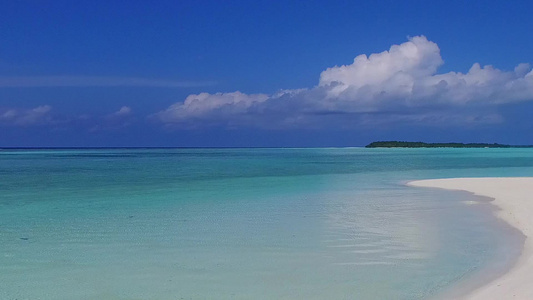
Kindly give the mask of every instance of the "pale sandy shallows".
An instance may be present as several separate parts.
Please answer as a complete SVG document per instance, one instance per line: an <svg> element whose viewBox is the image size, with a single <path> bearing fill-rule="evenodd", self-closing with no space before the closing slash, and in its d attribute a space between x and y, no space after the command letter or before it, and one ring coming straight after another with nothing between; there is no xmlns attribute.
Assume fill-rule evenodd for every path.
<svg viewBox="0 0 533 300"><path fill-rule="evenodd" d="M501 209L496 212L497 216L522 232L525 236L524 248L517 262L507 273L466 295L463 299L497 300L508 299L533 299L533 241L530 236L533 232L533 177L529 178L461 178L413 181L408 184L412 186L428 187L468 191L478 195L494 198L493 204Z"/></svg>

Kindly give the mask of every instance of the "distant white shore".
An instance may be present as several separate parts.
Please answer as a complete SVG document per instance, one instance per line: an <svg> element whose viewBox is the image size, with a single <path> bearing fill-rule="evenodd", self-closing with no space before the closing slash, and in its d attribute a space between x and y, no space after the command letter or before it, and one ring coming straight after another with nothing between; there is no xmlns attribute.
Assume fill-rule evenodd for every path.
<svg viewBox="0 0 533 300"><path fill-rule="evenodd" d="M413 181L407 184L411 186L438 188L453 190L464 190L482 196L493 198L492 204L499 208L496 212L497 216L522 232L525 237L523 249L516 263L505 273L488 283L474 290L459 298L472 300L533 299L533 242L530 236L533 232L533 177L522 178L461 178Z"/></svg>

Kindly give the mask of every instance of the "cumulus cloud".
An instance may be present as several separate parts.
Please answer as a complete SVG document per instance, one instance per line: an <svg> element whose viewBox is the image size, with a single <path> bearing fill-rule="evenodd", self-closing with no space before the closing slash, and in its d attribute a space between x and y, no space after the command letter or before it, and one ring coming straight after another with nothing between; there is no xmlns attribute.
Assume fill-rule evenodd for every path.
<svg viewBox="0 0 533 300"><path fill-rule="evenodd" d="M413 37L410 41L400 45L393 45L389 51L373 54L368 57L364 54L357 56L352 64L329 68L320 74L319 86L332 86L327 95L331 97L342 97L356 100L367 97L369 93L373 94L378 93L382 98L385 93L393 95L407 96L411 92L414 81L429 77L434 74L439 66L443 64L437 44L429 41L424 37Z"/></svg>
<svg viewBox="0 0 533 300"><path fill-rule="evenodd" d="M43 105L30 109L9 109L3 112L4 113L0 112L0 124L15 126L28 126L41 124L48 123L51 119L50 112L52 108L48 105Z"/></svg>
<svg viewBox="0 0 533 300"><path fill-rule="evenodd" d="M240 122L252 113L253 107L271 98L265 94L244 94L237 91L230 93L219 93L213 94L205 93L201 93L197 95L189 95L183 103L178 103L171 105L168 109L157 114L157 116L162 122L169 123L185 123L194 124L190 121L207 122L211 123L215 122L236 120L236 122Z"/></svg>
<svg viewBox="0 0 533 300"><path fill-rule="evenodd" d="M450 122L455 123L487 123L502 122L501 117L493 111L501 104L533 100L533 72L529 64L520 64L512 71L503 71L488 65L484 67L475 62L467 73L455 72L439 74L438 69L443 63L438 45L423 36L416 36L401 44L391 46L389 50L374 54L357 56L351 64L328 68L321 73L318 84L313 88L281 91L272 95L262 94L246 94L239 92L190 95L182 102L178 102L153 116L162 122L176 126L241 125L265 127L318 126L320 122L343 122L350 125L361 124L410 121L432 123Z"/></svg>
<svg viewBox="0 0 533 300"><path fill-rule="evenodd" d="M132 114L132 109L130 107L126 106L122 106L119 110L112 114L112 116L120 117L127 116Z"/></svg>
<svg viewBox="0 0 533 300"><path fill-rule="evenodd" d="M130 106L122 106L116 111L112 113L105 115L101 117L93 118L87 116L86 119L94 124L89 129L90 132L95 132L106 131L113 130L111 131L119 130L125 128L129 126L136 121L133 111Z"/></svg>

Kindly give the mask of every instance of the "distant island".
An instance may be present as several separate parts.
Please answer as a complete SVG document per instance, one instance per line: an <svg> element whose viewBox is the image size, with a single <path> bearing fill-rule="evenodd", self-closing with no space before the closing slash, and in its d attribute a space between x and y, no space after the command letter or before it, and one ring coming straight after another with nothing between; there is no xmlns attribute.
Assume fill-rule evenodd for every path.
<svg viewBox="0 0 533 300"><path fill-rule="evenodd" d="M376 141L378 142L373 142L364 147L369 148L528 148L533 146L515 146L495 143L491 144L485 143L434 143L416 142L394 141Z"/></svg>

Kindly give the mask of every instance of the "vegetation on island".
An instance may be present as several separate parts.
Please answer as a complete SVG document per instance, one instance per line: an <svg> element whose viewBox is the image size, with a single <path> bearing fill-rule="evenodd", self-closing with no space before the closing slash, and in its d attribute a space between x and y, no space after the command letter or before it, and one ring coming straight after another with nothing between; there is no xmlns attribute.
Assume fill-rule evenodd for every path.
<svg viewBox="0 0 533 300"><path fill-rule="evenodd" d="M434 143L416 142L394 141L376 141L378 142L373 142L366 146L366 148L501 148L522 147L526 146L514 146L502 144L495 143L491 144L485 143Z"/></svg>

